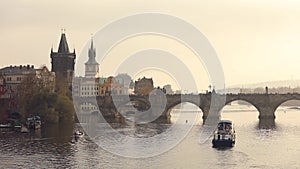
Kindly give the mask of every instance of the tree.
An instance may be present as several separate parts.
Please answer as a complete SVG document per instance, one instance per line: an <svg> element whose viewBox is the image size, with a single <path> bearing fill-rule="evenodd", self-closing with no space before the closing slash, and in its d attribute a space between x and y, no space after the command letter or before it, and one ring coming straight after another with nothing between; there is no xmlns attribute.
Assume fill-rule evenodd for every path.
<svg viewBox="0 0 300 169"><path fill-rule="evenodd" d="M57 72L56 77L55 92L61 95L68 95L69 91L68 82L67 80L62 74L58 73Z"/></svg>
<svg viewBox="0 0 300 169"><path fill-rule="evenodd" d="M63 95L59 95L58 98L57 104L56 106L56 110L59 114L59 121L62 122L73 122L74 120L75 112L74 108L73 103L69 98L69 97Z"/></svg>
<svg viewBox="0 0 300 169"><path fill-rule="evenodd" d="M39 78L38 76L32 75L28 75L28 77L24 79L21 83L20 88L18 95L18 100L19 110L23 116L23 120L31 114L40 116L44 123L50 123L67 122L65 121L73 122L74 118L75 112L72 101L68 96L70 92L63 78L57 83L55 93L54 91L52 82L47 81L47 79L43 78Z"/></svg>
<svg viewBox="0 0 300 169"><path fill-rule="evenodd" d="M59 122L59 114L56 110L56 108L58 101L58 95L55 93L50 92L46 91L43 91L43 92L35 94L30 101L27 107L31 110L31 114L40 116L43 122L48 123L55 123Z"/></svg>
<svg viewBox="0 0 300 169"><path fill-rule="evenodd" d="M51 93L52 89L50 83L54 83L55 82L50 82L38 77L34 74L30 74L25 78L23 79L19 87L17 95L15 96L17 99L18 109L24 118L28 116L28 115L32 113L32 108L36 106L40 107L41 102L37 99L41 99L35 97L42 97L44 96L40 95L41 93L45 94L46 93Z"/></svg>

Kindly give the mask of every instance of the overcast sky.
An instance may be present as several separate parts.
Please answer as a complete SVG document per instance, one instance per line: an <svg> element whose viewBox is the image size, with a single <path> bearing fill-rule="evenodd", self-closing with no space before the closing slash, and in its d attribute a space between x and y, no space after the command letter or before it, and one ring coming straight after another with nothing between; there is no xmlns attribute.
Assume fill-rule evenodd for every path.
<svg viewBox="0 0 300 169"><path fill-rule="evenodd" d="M159 12L175 16L185 20L199 29L208 39L216 51L223 67L226 81L226 85L242 84L276 80L300 79L300 3L296 0L221 0L199 1L167 0L163 1L159 0L146 1L136 0L87 0L83 1L67 0L45 0L41 1L31 0L9 0L0 2L0 43L1 67L12 65L29 64L39 66L44 64L50 68L50 50L53 45L56 52L59 41L61 28L65 28L68 42L71 49L75 48L78 56L77 64L87 60L79 57L82 48L89 42L91 34L95 34L102 27L112 21L125 16L146 12ZM148 37L132 39L120 45L125 49L117 49L111 53L111 57L116 59L126 52L148 48L160 44L167 50L172 50L172 45L176 46L172 40L159 37L152 37ZM103 69L100 75L107 76L111 73ZM139 48L129 48L130 44L138 43ZM184 56L187 49L177 50ZM166 42L170 45L162 45ZM154 41L159 43L149 43Z"/></svg>

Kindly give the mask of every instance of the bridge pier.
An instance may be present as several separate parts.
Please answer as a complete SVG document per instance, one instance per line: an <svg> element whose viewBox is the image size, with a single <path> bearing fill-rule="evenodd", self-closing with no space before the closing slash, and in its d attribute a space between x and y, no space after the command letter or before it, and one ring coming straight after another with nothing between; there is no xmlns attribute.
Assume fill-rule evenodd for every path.
<svg viewBox="0 0 300 169"><path fill-rule="evenodd" d="M216 125L219 121L221 116L220 115L220 111L221 113L220 107L214 107L210 108L206 107L202 107L202 109L201 109L203 113L202 120L203 118L203 124L210 125Z"/></svg>
<svg viewBox="0 0 300 169"><path fill-rule="evenodd" d="M259 114L258 118L261 120L266 119L275 120L276 116L275 115L276 108L270 107L260 107L258 108Z"/></svg>
<svg viewBox="0 0 300 169"><path fill-rule="evenodd" d="M264 118L260 119L259 120L258 128L261 129L271 129L276 127L275 123L275 119L269 118L262 119Z"/></svg>

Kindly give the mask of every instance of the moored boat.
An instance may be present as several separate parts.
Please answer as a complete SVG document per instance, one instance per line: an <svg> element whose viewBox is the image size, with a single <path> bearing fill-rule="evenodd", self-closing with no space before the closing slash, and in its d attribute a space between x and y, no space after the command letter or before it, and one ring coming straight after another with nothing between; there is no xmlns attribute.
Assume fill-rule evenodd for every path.
<svg viewBox="0 0 300 169"><path fill-rule="evenodd" d="M22 125L22 123L18 122L17 121L14 125L14 128L17 129L21 129Z"/></svg>
<svg viewBox="0 0 300 169"><path fill-rule="evenodd" d="M31 117L27 118L26 124L28 129L33 129L33 130L41 128L41 120L39 116L29 116Z"/></svg>
<svg viewBox="0 0 300 169"><path fill-rule="evenodd" d="M228 120L221 120L218 124L217 128L214 134L212 142L214 148L215 147L232 147L235 145L235 141L236 135L234 127L232 121Z"/></svg>
<svg viewBox="0 0 300 169"><path fill-rule="evenodd" d="M9 123L5 124L0 124L0 128L10 128L11 126L11 124Z"/></svg>

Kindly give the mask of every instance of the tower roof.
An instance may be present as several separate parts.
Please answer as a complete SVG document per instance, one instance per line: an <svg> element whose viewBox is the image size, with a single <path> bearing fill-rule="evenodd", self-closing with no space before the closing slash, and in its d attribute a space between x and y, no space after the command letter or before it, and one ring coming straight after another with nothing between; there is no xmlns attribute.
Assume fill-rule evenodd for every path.
<svg viewBox="0 0 300 169"><path fill-rule="evenodd" d="M66 38L66 36L64 32L62 32L60 41L58 49L58 53L70 53L69 50L68 44Z"/></svg>
<svg viewBox="0 0 300 169"><path fill-rule="evenodd" d="M96 53L95 49L93 45L93 39L91 39L91 45L89 49L88 56L89 57L87 62L85 63L88 64L98 64L95 59L96 55Z"/></svg>

